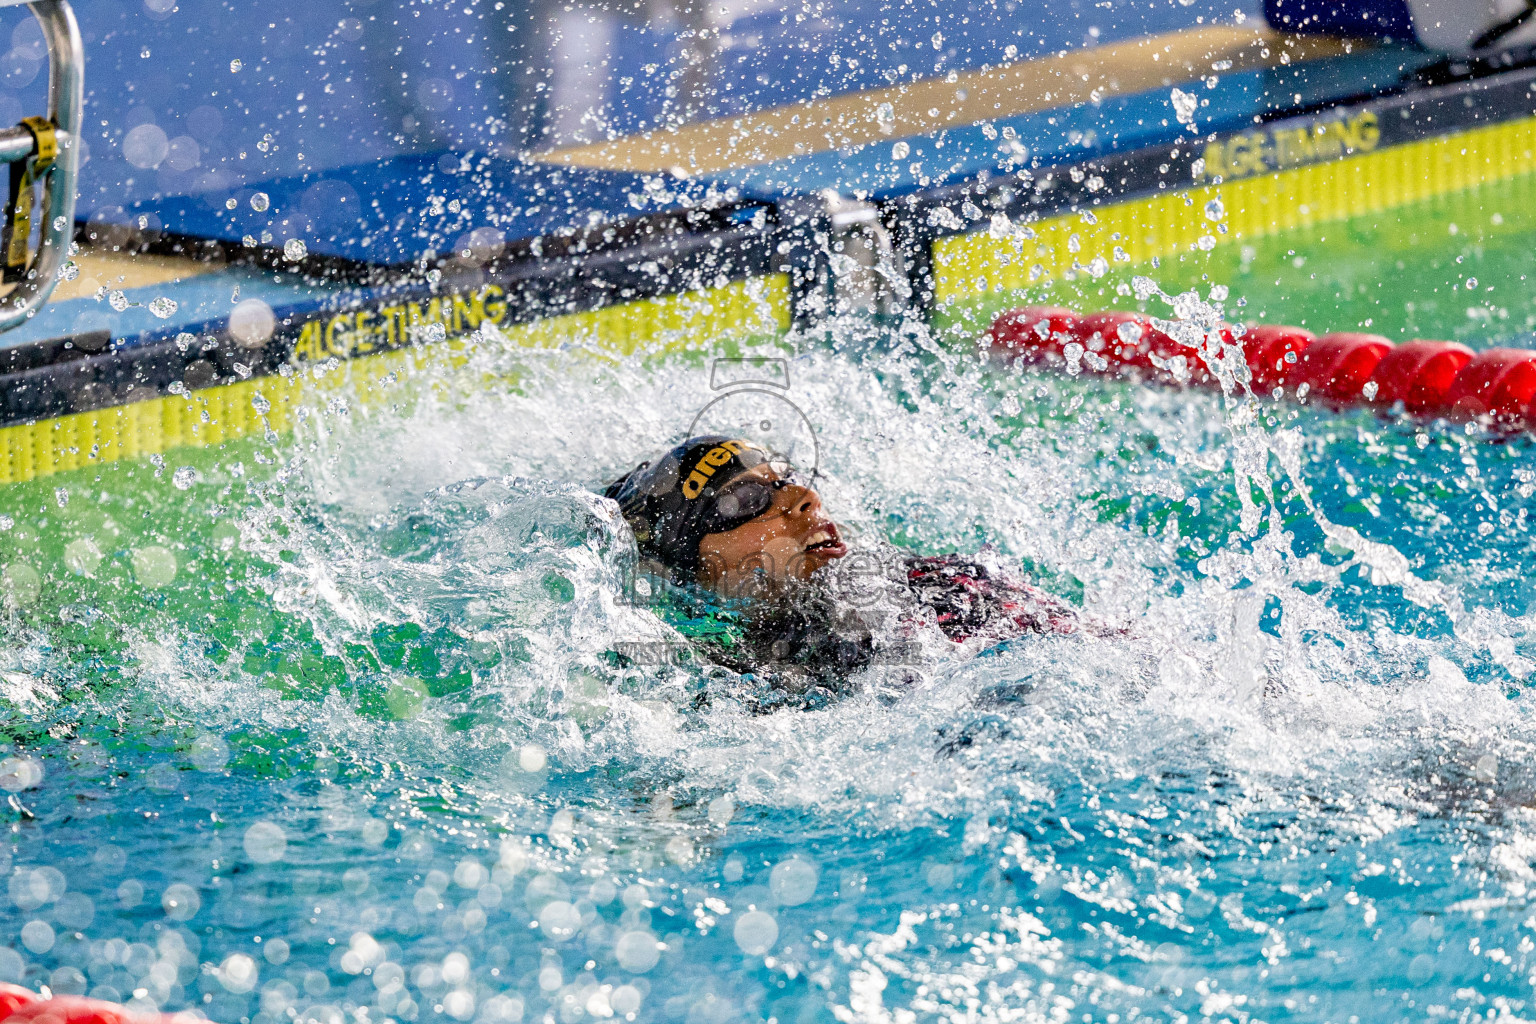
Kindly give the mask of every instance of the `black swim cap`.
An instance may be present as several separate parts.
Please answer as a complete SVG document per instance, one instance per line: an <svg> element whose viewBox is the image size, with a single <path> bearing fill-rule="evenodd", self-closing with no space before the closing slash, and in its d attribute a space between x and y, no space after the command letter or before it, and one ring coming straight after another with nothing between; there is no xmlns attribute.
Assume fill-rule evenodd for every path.
<svg viewBox="0 0 1536 1024"><path fill-rule="evenodd" d="M776 461L769 451L751 442L719 435L690 438L653 462L646 462L608 486L603 495L617 501L637 539L641 551L670 568L678 582L693 582L700 561L699 544L706 534L729 531L766 510L753 506L737 508L731 494L719 501L721 489L736 477L757 466Z"/></svg>

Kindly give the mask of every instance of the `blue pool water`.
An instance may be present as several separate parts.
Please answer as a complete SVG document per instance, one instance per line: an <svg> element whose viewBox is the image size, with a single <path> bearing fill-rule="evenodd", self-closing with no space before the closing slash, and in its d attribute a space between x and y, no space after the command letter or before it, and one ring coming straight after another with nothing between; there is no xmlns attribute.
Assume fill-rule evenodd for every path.
<svg viewBox="0 0 1536 1024"><path fill-rule="evenodd" d="M1121 639L1031 639L981 653L934 644L905 666L870 669L851 698L755 716L731 700L722 669L616 661L615 644L676 640L660 616L625 599L626 533L592 490L683 431L707 390L706 356L612 360L577 349L537 356L485 346L465 374L500 373L516 385L432 391L389 408L320 404L296 436L40 482L6 493L4 693L7 878L0 976L234 1023L717 1021L1511 1020L1532 1015L1536 787L1531 442L1225 399L987 367L908 326L875 330L847 323L793 353L790 397L817 429L826 504L860 544L997 553L1130 633Z"/></svg>

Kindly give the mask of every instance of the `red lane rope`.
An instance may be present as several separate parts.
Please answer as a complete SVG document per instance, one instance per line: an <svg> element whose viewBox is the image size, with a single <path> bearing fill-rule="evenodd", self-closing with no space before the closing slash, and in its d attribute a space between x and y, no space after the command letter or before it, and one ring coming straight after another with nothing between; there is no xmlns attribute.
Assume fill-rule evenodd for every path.
<svg viewBox="0 0 1536 1024"><path fill-rule="evenodd" d="M1536 350L1497 348L1478 353L1453 342L1415 340L1396 346L1382 336L1349 332L1317 336L1299 327L1251 324L1243 328L1221 327L1224 341L1241 346L1254 394L1320 402L1334 407L1367 406L1385 413L1399 407L1415 416L1478 420L1506 429L1536 428ZM1130 377L1178 385L1215 383L1198 352L1157 327L1152 317L1134 312L1105 312L1085 316L1068 308L1030 305L998 314L988 333L988 346L997 355L1063 369L1075 363L1079 372Z"/></svg>
<svg viewBox="0 0 1536 1024"><path fill-rule="evenodd" d="M0 1021L4 1024L191 1024L195 1020L191 1014L177 1015L137 1012L121 1005L80 996L55 996L50 999L18 985L0 983Z"/></svg>
<svg viewBox="0 0 1536 1024"><path fill-rule="evenodd" d="M41 996L33 991L17 985L6 983L0 983L0 1021L4 1021L22 1007L40 1000Z"/></svg>

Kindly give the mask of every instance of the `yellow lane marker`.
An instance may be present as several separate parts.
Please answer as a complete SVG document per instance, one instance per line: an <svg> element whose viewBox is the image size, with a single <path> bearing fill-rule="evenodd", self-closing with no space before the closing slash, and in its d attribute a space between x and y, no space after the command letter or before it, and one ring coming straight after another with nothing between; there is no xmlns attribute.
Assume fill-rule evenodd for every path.
<svg viewBox="0 0 1536 1024"><path fill-rule="evenodd" d="M460 335L438 343L296 367L289 375L255 378L178 395L164 395L36 422L0 427L0 485L190 446L207 447L272 429L281 433L293 427L298 409L311 388L324 395L346 387L361 406L376 406L409 398L398 385L413 377L431 386L446 386L443 367L463 364L470 340ZM714 350L725 341L786 332L790 324L789 282L782 274L697 291L670 295L500 328L508 347L546 350L568 345L584 345L622 356L638 351Z"/></svg>
<svg viewBox="0 0 1536 1024"><path fill-rule="evenodd" d="M1291 229L1390 209L1536 171L1536 119L1528 118L1395 146L1337 160L1094 208L1092 224L1077 214L1056 215L1027 226L1030 230L983 231L946 237L934 244L935 296L942 303L998 291L1015 291L1067 273L1102 273L1117 263L1140 264L1162 257L1275 234ZM1206 202L1220 198L1228 231L1223 235L1204 213ZM1106 262L1095 268L1095 257Z"/></svg>

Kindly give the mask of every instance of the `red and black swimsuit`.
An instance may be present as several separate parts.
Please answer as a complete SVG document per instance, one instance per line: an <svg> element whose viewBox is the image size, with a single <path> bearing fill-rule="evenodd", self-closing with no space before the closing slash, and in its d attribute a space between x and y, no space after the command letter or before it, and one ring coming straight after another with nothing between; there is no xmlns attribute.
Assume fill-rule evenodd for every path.
<svg viewBox="0 0 1536 1024"><path fill-rule="evenodd" d="M1027 634L1073 634L1082 631L1082 621L1077 611L1067 602L1006 573L997 572L973 560L956 555L910 556L906 559L906 581L916 602L933 614L933 622L952 640L960 642L978 637L1001 641Z"/></svg>

